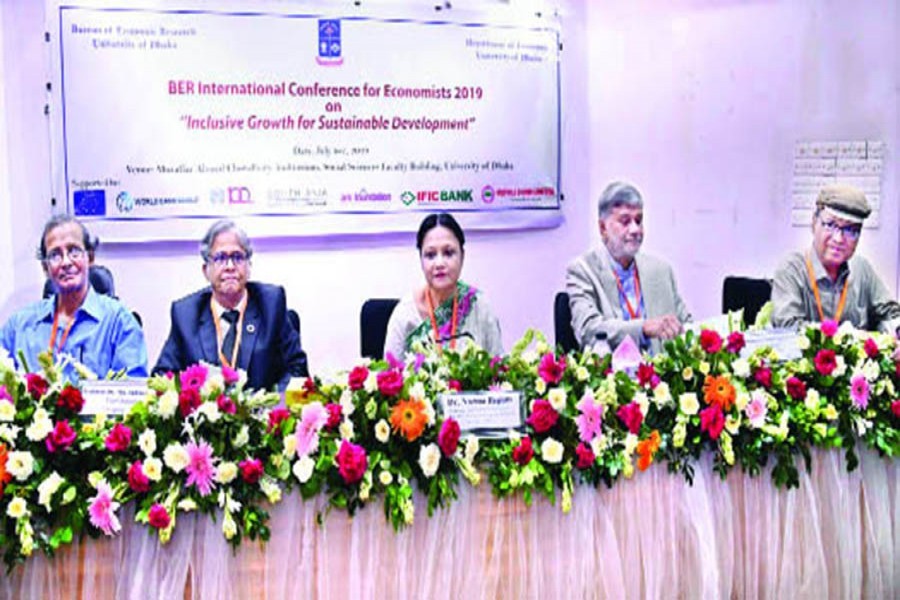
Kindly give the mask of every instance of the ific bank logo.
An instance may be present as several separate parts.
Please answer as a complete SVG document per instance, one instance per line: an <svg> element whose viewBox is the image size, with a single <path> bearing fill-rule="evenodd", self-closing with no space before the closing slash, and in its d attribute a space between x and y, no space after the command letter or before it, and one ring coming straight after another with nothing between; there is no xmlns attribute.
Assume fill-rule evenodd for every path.
<svg viewBox="0 0 900 600"><path fill-rule="evenodd" d="M406 206L413 204L416 200L416 195L410 191L406 191L401 194L400 198L402 203Z"/></svg>
<svg viewBox="0 0 900 600"><path fill-rule="evenodd" d="M472 189L457 189L455 190L425 190L416 192L416 200L419 204L438 203L470 203L474 201Z"/></svg>

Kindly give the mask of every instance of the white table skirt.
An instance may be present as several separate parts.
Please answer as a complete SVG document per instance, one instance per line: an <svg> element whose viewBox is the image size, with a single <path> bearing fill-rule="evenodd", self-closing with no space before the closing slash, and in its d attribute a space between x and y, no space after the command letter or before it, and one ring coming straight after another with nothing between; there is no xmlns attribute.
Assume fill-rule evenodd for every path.
<svg viewBox="0 0 900 600"><path fill-rule="evenodd" d="M187 587L193 598L392 598L416 600L428 598L900 598L900 465L864 451L859 469L848 475L841 451L816 451L811 474L801 473L799 490L776 491L767 473L754 479L736 471L723 483L707 463L697 468L692 488L658 464L611 489L577 486L570 515L540 498L529 509L519 500L495 501L487 484L473 490L463 483L458 503L428 519L422 498L418 498L416 521L405 533L393 533L379 505L371 505L351 519L336 510L319 526L316 519L322 501L304 502L294 494L272 509L272 538L266 546L246 545L234 556L221 534L221 524L204 516L179 519L172 541L163 548L146 528L127 523L118 539L84 541L60 552L55 559L36 557L1 581L0 595L18 598L182 598Z"/></svg>

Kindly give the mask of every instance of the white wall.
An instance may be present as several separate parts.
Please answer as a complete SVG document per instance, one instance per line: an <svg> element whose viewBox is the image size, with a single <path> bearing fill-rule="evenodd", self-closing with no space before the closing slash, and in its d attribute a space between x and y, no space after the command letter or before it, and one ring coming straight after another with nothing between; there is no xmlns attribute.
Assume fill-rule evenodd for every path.
<svg viewBox="0 0 900 600"><path fill-rule="evenodd" d="M552 336L552 297L562 287L565 263L596 240L595 199L610 178L629 178L643 191L648 205L646 250L665 256L674 264L683 294L696 317L717 313L721 300L721 280L727 274L770 275L782 253L809 241L809 231L788 226L791 158L795 139L882 139L888 142L881 229L865 231L859 250L871 258L892 290L898 283L897 181L892 158L900 145L898 104L900 16L893 0L851 1L778 0L758 1L660 0L561 1L564 42L562 80L564 225L554 230L472 233L468 242L464 278L485 289L502 323L507 348L532 324ZM358 353L358 314L364 298L399 296L422 282L412 235L262 240L257 246L254 278L286 285L290 304L303 315L303 342L314 370L352 364ZM40 294L42 275L32 253L42 222L50 214L47 128L43 114L45 57L42 2L0 3L0 26L4 36L0 73L6 105L7 153L0 144L0 174L9 173L9 198L0 198L0 231L10 242L15 291L0 288L0 320ZM154 361L168 331L168 302L203 285L195 244L103 245L99 261L113 269L120 297L144 316L150 359Z"/></svg>

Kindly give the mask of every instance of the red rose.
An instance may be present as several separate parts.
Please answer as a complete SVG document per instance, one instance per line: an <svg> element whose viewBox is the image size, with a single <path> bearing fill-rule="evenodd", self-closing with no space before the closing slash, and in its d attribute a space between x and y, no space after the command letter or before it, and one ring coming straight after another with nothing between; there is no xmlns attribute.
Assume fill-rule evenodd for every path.
<svg viewBox="0 0 900 600"><path fill-rule="evenodd" d="M117 423L112 429L105 439L105 446L108 451L113 452L120 452L126 450L130 444L132 433L131 429L122 423Z"/></svg>
<svg viewBox="0 0 900 600"><path fill-rule="evenodd" d="M462 385L460 381L454 379L448 381L448 387L451 391L458 392L462 391Z"/></svg>
<svg viewBox="0 0 900 600"><path fill-rule="evenodd" d="M225 414L236 414L236 405L233 400L229 397L224 395L220 395L217 399L217 406L220 411Z"/></svg>
<svg viewBox="0 0 900 600"><path fill-rule="evenodd" d="M735 354L739 353L746 345L744 336L741 332L735 331L728 335L726 348L728 352Z"/></svg>
<svg viewBox="0 0 900 600"><path fill-rule="evenodd" d="M76 439L76 433L71 427L67 420L56 422L56 424L53 430L45 439L45 445L49 453L53 453L66 450Z"/></svg>
<svg viewBox="0 0 900 600"><path fill-rule="evenodd" d="M179 411L182 418L185 418L194 412L200 405L202 401L198 389L193 387L182 389L179 395Z"/></svg>
<svg viewBox="0 0 900 600"><path fill-rule="evenodd" d="M49 387L49 384L41 375L32 373L26 373L27 391L35 400L39 400L47 391Z"/></svg>
<svg viewBox="0 0 900 600"><path fill-rule="evenodd" d="M324 427L327 430L332 431L338 428L341 422L342 416L342 405L334 403L328 403L325 407L328 412L328 419Z"/></svg>
<svg viewBox="0 0 900 600"><path fill-rule="evenodd" d="M148 515L148 523L153 527L159 529L164 529L168 527L170 523L170 517L165 507L160 504L154 504L150 509Z"/></svg>
<svg viewBox="0 0 900 600"><path fill-rule="evenodd" d="M868 358L872 359L876 359L879 353L879 350L876 342L871 338L867 338L863 344L863 348Z"/></svg>
<svg viewBox="0 0 900 600"><path fill-rule="evenodd" d="M807 389L805 383L797 377L791 376L786 382L786 387L788 395L795 400L802 400L805 398Z"/></svg>
<svg viewBox="0 0 900 600"><path fill-rule="evenodd" d="M290 412L287 408L279 407L271 410L269 414L267 432L271 432L280 427L281 423L288 419L290 416Z"/></svg>
<svg viewBox="0 0 900 600"><path fill-rule="evenodd" d="M362 389L366 380L369 375L369 370L364 366L356 366L350 372L348 378L348 386L352 391L356 391Z"/></svg>
<svg viewBox="0 0 900 600"><path fill-rule="evenodd" d="M638 384L643 387L648 386L654 390L661 380L655 371L655 368L652 364L642 363L638 366L637 375Z"/></svg>
<svg viewBox="0 0 900 600"><path fill-rule="evenodd" d="M376 375L378 389L384 396L396 396L401 392L404 382L403 377L400 371L396 369L391 369L386 371L380 372Z"/></svg>
<svg viewBox="0 0 900 600"><path fill-rule="evenodd" d="M637 435L640 429L643 420L643 416L640 410L640 406L635 402L630 403L622 406L618 409L616 414L629 431L631 433Z"/></svg>
<svg viewBox="0 0 900 600"><path fill-rule="evenodd" d="M559 415L549 402L540 398L534 402L531 415L525 422L532 426L536 433L544 433L553 427L558 421Z"/></svg>
<svg viewBox="0 0 900 600"><path fill-rule="evenodd" d="M900 400L896 400L892 402L891 407L893 414L896 418L900 419Z"/></svg>
<svg viewBox="0 0 900 600"><path fill-rule="evenodd" d="M547 384L556 384L560 382L565 371L566 365L566 360L565 356L560 357L558 361L552 353L547 353L542 358L538 367L538 374Z"/></svg>
<svg viewBox="0 0 900 600"><path fill-rule="evenodd" d="M361 480L365 473L367 468L367 456L364 448L350 442L345 439L342 442L336 457L339 473L343 479L347 484L354 484Z"/></svg>
<svg viewBox="0 0 900 600"><path fill-rule="evenodd" d="M717 440L723 430L725 423L724 415L718 405L712 405L701 411L700 410L701 431L707 431L711 440Z"/></svg>
<svg viewBox="0 0 900 600"><path fill-rule="evenodd" d="M834 351L830 349L820 349L814 357L814 364L816 369L821 375L828 376L837 368L836 356Z"/></svg>
<svg viewBox="0 0 900 600"><path fill-rule="evenodd" d="M757 369L754 373L754 379L761 385L767 389L771 387L772 383L772 373L770 368L764 366Z"/></svg>
<svg viewBox="0 0 900 600"><path fill-rule="evenodd" d="M438 436L438 444L444 456L450 457L455 453L457 449L461 431L458 422L451 417L444 421Z"/></svg>
<svg viewBox="0 0 900 600"><path fill-rule="evenodd" d="M576 468L582 470L590 468L595 462L596 458L590 446L583 443L576 446Z"/></svg>
<svg viewBox="0 0 900 600"><path fill-rule="evenodd" d="M837 333L838 329L838 325L836 321L832 320L826 320L821 323L820 328L823 334L827 337L833 337Z"/></svg>
<svg viewBox="0 0 900 600"><path fill-rule="evenodd" d="M82 410L84 403L83 397L79 389L68 385L60 392L57 402L57 406L68 410L74 413L78 413Z"/></svg>
<svg viewBox="0 0 900 600"><path fill-rule="evenodd" d="M534 453L530 437L526 436L520 440L519 445L514 448L512 452L512 458L518 465L523 466L527 465L532 460Z"/></svg>
<svg viewBox="0 0 900 600"><path fill-rule="evenodd" d="M243 481L251 485L258 483L264 472L263 463L258 459L247 459L239 462L239 467Z"/></svg>
<svg viewBox="0 0 900 600"><path fill-rule="evenodd" d="M127 477L129 486L135 493L145 493L149 491L151 486L150 481L144 473L142 467L142 461L135 461L128 469Z"/></svg>
<svg viewBox="0 0 900 600"><path fill-rule="evenodd" d="M715 330L703 329L700 334L699 341L702 349L709 354L713 354L721 350L723 345L723 341L720 335Z"/></svg>

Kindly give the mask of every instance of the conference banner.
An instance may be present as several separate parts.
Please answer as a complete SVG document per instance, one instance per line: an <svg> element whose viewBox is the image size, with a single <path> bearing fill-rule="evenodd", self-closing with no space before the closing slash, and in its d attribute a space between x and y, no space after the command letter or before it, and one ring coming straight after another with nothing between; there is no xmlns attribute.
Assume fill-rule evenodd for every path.
<svg viewBox="0 0 900 600"><path fill-rule="evenodd" d="M187 5L172 3L106 3L56 4L49 17L53 73L51 109L55 194L64 198L68 211L117 239L165 237L148 232L175 231L177 221L226 217L245 218L291 217L292 231L304 234L304 229L355 232L369 215L406 215L438 210L480 214L483 225L502 228L504 219L523 225L530 213L540 220L559 213L559 30L546 20L512 21L511 16L404 8L404 14L366 12L352 4L266 2Z"/></svg>

